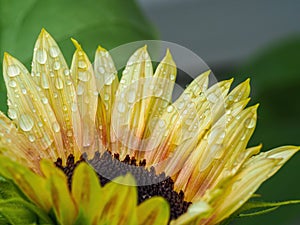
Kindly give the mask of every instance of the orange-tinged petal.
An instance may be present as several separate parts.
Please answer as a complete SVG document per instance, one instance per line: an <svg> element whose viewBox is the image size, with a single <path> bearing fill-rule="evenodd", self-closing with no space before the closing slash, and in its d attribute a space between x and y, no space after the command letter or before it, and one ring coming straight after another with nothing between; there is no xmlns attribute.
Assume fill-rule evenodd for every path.
<svg viewBox="0 0 300 225"><path fill-rule="evenodd" d="M241 157L254 130L256 122L256 113L257 105L244 110L228 123L216 123L200 142L186 161L175 182L175 188L179 190L184 189L187 199L195 201L200 198L208 188L213 188L219 181L223 179L221 175L225 169L227 172L231 169L236 171L236 167L232 165L237 162L238 157Z"/></svg>
<svg viewBox="0 0 300 225"><path fill-rule="evenodd" d="M98 93L97 89L96 82L92 65L87 56L79 44L76 40L72 39L73 42L76 48L76 50L73 56L71 71L72 77L75 84L77 96L79 112L80 112L82 129L81 135L82 141L82 149L92 155L91 151L95 149L94 148L96 135L96 129L95 125L97 108L98 98Z"/></svg>
<svg viewBox="0 0 300 225"><path fill-rule="evenodd" d="M23 164L29 167L35 171L35 172L39 173L39 166L40 156L39 149L35 148L27 138L22 134L18 132L16 127L14 123L9 119L0 111L0 150L1 154L6 156L13 160Z"/></svg>
<svg viewBox="0 0 300 225"><path fill-rule="evenodd" d="M117 71L115 67L114 63L108 51L105 49L99 46L97 50L95 55L94 68L95 78L96 76L97 89L100 94L98 101L97 120L97 128L104 146L109 149L111 140L110 135L111 118L112 114L112 109L115 99L116 93L119 83Z"/></svg>
<svg viewBox="0 0 300 225"><path fill-rule="evenodd" d="M232 177L232 179L222 188L226 190L221 197L215 200L215 217L209 224L216 224L231 215L235 211L252 196L252 195L262 183L276 173L295 153L299 151L300 147L290 146L284 146L272 150L267 152L264 152L247 160L247 161L242 168L238 174Z"/></svg>
<svg viewBox="0 0 300 225"><path fill-rule="evenodd" d="M121 158L128 154L131 149L136 150L139 144L139 141L143 136L147 120L146 120L149 109L149 104L151 99L149 99L149 87L147 84L152 81L153 71L150 57L145 46L145 47L138 49L130 58L123 73L117 92L112 118L111 136L113 144L112 149L113 152L117 152L119 149L124 148L121 152Z"/></svg>
<svg viewBox="0 0 300 225"><path fill-rule="evenodd" d="M36 42L33 56L32 69L32 74L33 78L45 95L49 102L57 119L58 124L53 126L53 130L60 130L63 140L64 147L69 154L72 154L78 157L80 155L77 146L76 139L81 134L80 129L82 128L76 124L80 124L80 116L77 107L75 89L71 78L71 74L63 56L58 46L53 38L43 29L42 30Z"/></svg>
<svg viewBox="0 0 300 225"><path fill-rule="evenodd" d="M25 135L39 150L41 158L50 158L55 160L59 157L64 158L64 150L58 122L57 121L48 100L41 89L35 83L25 67L16 59L5 52L3 66L3 72L8 94L9 108L9 114L17 126L19 131Z"/></svg>
<svg viewBox="0 0 300 225"><path fill-rule="evenodd" d="M146 148L151 150L145 153L145 157L149 165L156 164L165 159L174 151L174 148L193 136L196 136L194 130L201 127L199 120L196 115L198 110L196 102L197 102L199 98L199 94L205 91L207 87L208 81L208 76L211 71L207 71L199 76L196 80L194 80L179 98L176 102L169 106L167 108L164 113L159 120L151 135L152 140ZM207 119L202 114L203 121ZM176 163L172 164L176 166ZM163 170L163 168L158 170ZM189 154L188 152L185 154Z"/></svg>

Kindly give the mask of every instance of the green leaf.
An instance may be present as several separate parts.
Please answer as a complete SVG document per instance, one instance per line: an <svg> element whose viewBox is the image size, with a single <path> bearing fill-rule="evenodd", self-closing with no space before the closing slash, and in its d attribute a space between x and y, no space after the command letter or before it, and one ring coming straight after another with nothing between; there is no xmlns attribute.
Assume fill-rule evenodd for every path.
<svg viewBox="0 0 300 225"><path fill-rule="evenodd" d="M150 24L145 18L134 0L127 0L126 2L122 0L67 0L63 1L59 0L25 0L21 1L17 0L0 0L0 51L1 57L6 50L28 66L30 63L35 41L40 31L43 26L53 36L61 47L68 63L70 63L74 48L70 40L71 37L76 38L82 45L93 62L93 56L98 44L103 45L106 49L111 49L125 43L139 40L156 39L156 32ZM3 110L6 103L2 76L1 75L0 98L1 109Z"/></svg>
<svg viewBox="0 0 300 225"><path fill-rule="evenodd" d="M26 197L15 184L11 181L4 178L0 176L0 224L29 224L37 221L44 222L40 224L52 224L51 221L45 213L40 209L28 201Z"/></svg>
<svg viewBox="0 0 300 225"><path fill-rule="evenodd" d="M7 220L10 224L14 225L27 224L53 224L52 222L46 214L41 210L34 205L23 200L19 198L12 198L14 199L4 200L0 200L0 213L3 217L3 221Z"/></svg>
<svg viewBox="0 0 300 225"><path fill-rule="evenodd" d="M26 198L25 196L18 188L14 183L9 180L6 179L0 176L0 200L4 199L15 198L17 197L25 199Z"/></svg>

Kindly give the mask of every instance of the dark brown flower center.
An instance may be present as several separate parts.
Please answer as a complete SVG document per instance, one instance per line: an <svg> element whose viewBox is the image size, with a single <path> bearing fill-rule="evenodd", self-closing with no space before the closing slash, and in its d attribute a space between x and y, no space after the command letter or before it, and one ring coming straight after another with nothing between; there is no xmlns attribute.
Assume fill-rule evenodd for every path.
<svg viewBox="0 0 300 225"><path fill-rule="evenodd" d="M184 194L182 191L178 192L174 191L174 183L172 179L164 174L164 173L157 175L154 168L146 169L146 162L145 160L137 162L134 157L131 158L127 155L124 160L120 161L118 153L113 155L107 151L101 155L99 152L95 152L94 158L88 160L84 153L79 161L75 162L73 155L69 155L67 161L66 166L62 166L62 161L59 157L55 163L55 165L65 173L68 179L69 188L71 188L73 172L76 167L82 162L87 162L94 168L97 173L101 185L103 186L118 176L126 175L128 173L132 174L136 180L138 193L138 205L147 199L156 196L160 196L164 198L169 202L170 208L170 220L175 219L186 212L191 203L184 201Z"/></svg>

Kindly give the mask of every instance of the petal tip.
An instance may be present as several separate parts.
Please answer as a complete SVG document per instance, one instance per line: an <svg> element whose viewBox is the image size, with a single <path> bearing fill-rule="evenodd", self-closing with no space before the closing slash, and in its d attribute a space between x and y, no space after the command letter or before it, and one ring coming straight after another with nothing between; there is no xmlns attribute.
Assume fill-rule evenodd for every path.
<svg viewBox="0 0 300 225"><path fill-rule="evenodd" d="M97 51L102 52L107 52L107 50L100 45L98 45L97 50Z"/></svg>
<svg viewBox="0 0 300 225"><path fill-rule="evenodd" d="M71 38L71 40L77 51L78 50L82 50L82 48L78 41L73 38Z"/></svg>

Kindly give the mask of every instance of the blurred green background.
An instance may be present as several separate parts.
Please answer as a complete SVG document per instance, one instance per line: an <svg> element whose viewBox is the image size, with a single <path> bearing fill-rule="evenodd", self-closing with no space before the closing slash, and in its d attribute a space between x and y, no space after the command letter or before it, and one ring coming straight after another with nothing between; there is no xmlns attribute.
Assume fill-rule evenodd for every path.
<svg viewBox="0 0 300 225"><path fill-rule="evenodd" d="M98 43L109 49L132 41L158 38L180 44L190 49L202 57L211 68L219 80L228 78L235 77L235 84L250 77L252 88L252 104L259 102L260 106L257 129L251 141L250 146L263 142L265 150L281 145L289 144L300 145L300 106L299 102L300 76L300 4L298 0L278 1L238 1L230 0L225 2L188 0L184 1L174 0L136 0L89 0L85 1L73 0L22 0L0 0L0 54L6 51L19 59L29 67L35 39L43 26L55 37L61 47L69 64L74 49L69 37L74 37L80 42L91 58ZM298 154L277 174L260 188L258 192L262 194L264 200L277 200L300 199L300 155ZM300 205L284 207L267 215L244 219L238 219L233 223L246 225L255 224L292 225L300 224ZM6 94L3 80L1 75L0 84L0 107L2 111L6 111Z"/></svg>

